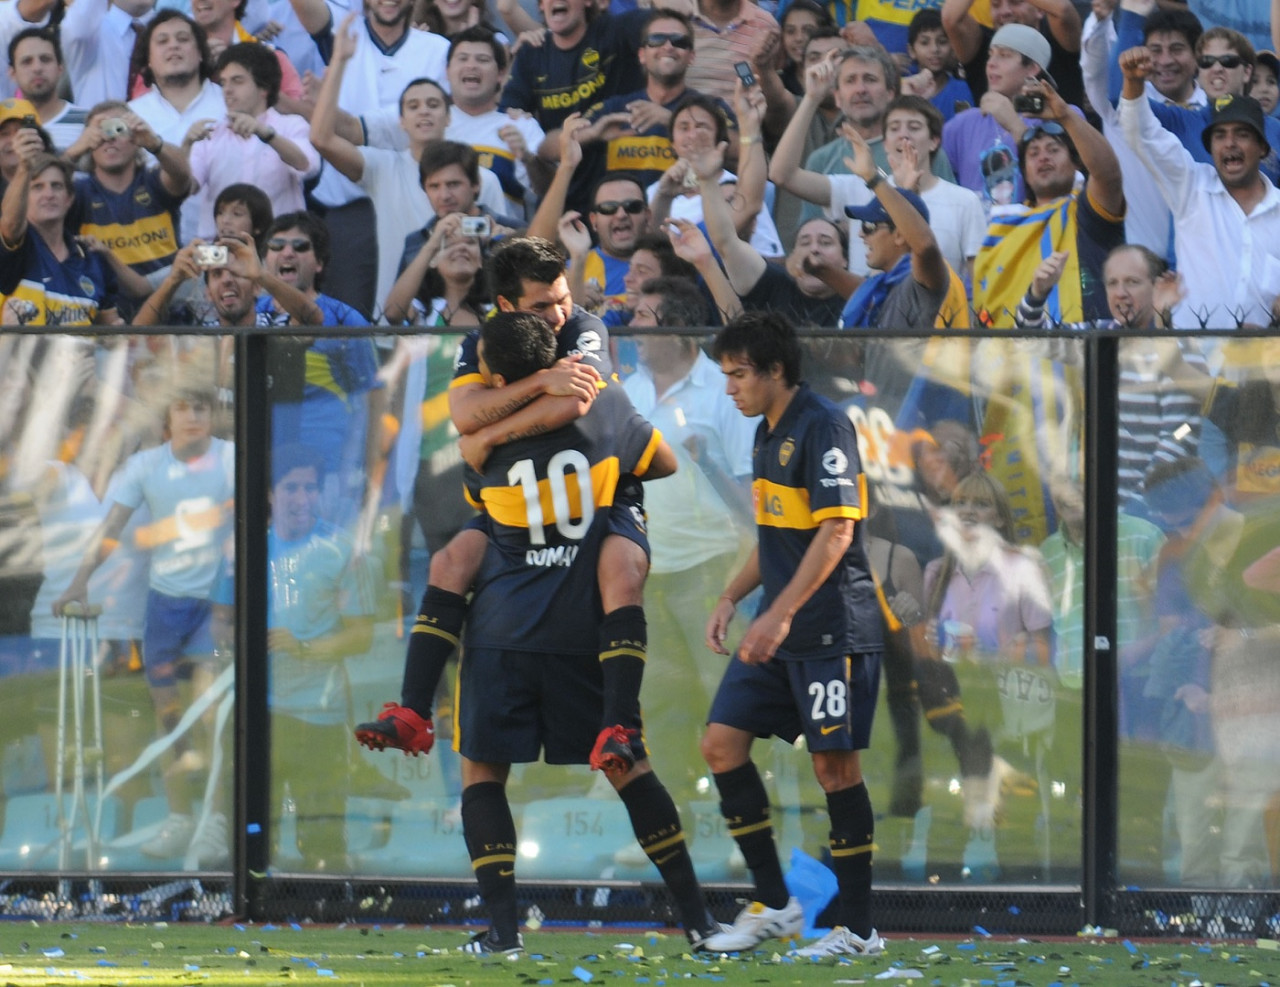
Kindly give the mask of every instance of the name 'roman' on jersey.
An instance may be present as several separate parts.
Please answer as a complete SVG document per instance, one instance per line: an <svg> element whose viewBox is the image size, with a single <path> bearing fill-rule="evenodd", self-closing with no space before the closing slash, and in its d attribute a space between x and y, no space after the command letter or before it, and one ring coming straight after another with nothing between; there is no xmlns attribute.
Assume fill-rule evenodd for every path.
<svg viewBox="0 0 1280 987"><path fill-rule="evenodd" d="M600 613L597 573L599 549L609 529L609 514L622 474L645 475L661 441L661 434L636 412L619 384L602 389L587 415L556 431L499 446L486 464L483 476L468 470L467 496L490 517L490 539L467 620L466 643L472 646L561 654L596 654Z"/></svg>

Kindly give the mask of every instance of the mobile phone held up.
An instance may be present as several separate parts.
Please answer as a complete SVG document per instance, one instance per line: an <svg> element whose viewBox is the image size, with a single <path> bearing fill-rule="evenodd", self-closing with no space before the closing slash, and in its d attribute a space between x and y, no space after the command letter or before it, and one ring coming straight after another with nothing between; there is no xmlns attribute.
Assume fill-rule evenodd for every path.
<svg viewBox="0 0 1280 987"><path fill-rule="evenodd" d="M744 88L750 88L756 85L757 81L748 62L744 61L735 62L734 68Z"/></svg>

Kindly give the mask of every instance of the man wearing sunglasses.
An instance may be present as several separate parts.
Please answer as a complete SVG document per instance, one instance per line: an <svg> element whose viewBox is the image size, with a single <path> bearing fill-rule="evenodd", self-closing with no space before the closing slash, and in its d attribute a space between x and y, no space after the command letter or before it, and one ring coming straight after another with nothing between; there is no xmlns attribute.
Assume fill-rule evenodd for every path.
<svg viewBox="0 0 1280 987"><path fill-rule="evenodd" d="M584 233L581 214L573 210L566 211L566 196L584 157L578 136L589 127L577 113L566 120L560 132L560 159L555 175L529 227L528 234L552 241L561 240L571 255L570 287L574 298L585 307L595 310L599 305L625 300L626 290L624 282L637 241L651 229L651 214L639 176L628 172L604 173L590 191L587 219L599 243L575 259L572 254L582 236L574 237L562 232L571 223L573 231Z"/></svg>
<svg viewBox="0 0 1280 987"><path fill-rule="evenodd" d="M1163 127L1173 133L1197 162L1213 164L1213 158L1200 136L1211 125L1213 101L1226 96L1242 96L1246 94L1256 65L1256 53L1251 43L1242 34L1227 28L1217 27L1203 32L1196 45L1196 56L1199 69L1198 80L1208 99L1207 105L1184 107L1150 99L1152 112ZM1144 46L1142 27L1145 15L1155 8L1155 0L1122 0L1121 11L1117 21L1117 37L1112 64L1112 90L1117 93L1123 70L1120 57L1130 49ZM1264 117L1264 137L1274 151L1265 155L1261 163L1261 170L1273 184L1280 183L1280 158L1273 149L1280 148L1280 119Z"/></svg>
<svg viewBox="0 0 1280 987"><path fill-rule="evenodd" d="M539 6L548 28L540 45L521 45L512 63L510 75L503 90L499 108L504 111L518 109L533 116L547 135L540 152L545 159L552 160L559 145L559 130L566 118L618 93L634 91L642 81L637 56L643 24L650 14L642 9L619 14L598 13L594 0L540 0ZM568 197L571 208L584 212L594 168L586 168L576 177ZM513 0L500 0L499 7L516 5Z"/></svg>
<svg viewBox="0 0 1280 987"><path fill-rule="evenodd" d="M1260 105L1249 96L1219 96L1208 109L1209 121L1201 133L1202 154L1212 157L1212 166L1202 163L1168 130L1162 127L1142 89L1151 68L1150 54L1141 46L1120 55L1125 81L1119 113L1125 136L1173 211L1175 249L1187 294L1173 310L1173 326L1183 328L1273 324L1280 314L1280 193L1262 168L1264 160L1275 158L1276 138L1271 138Z"/></svg>
<svg viewBox="0 0 1280 987"><path fill-rule="evenodd" d="M623 170L641 177L645 187L657 181L676 158L670 139L672 111L689 90L685 77L695 59L693 24L684 14L665 9L656 9L643 32L638 58L647 79L645 89L613 97L592 108L588 115L590 125L577 133L584 145L599 141L606 144L604 171L609 172ZM730 147L733 151L731 169L736 168L737 148L735 117L727 103L718 99L718 103L731 126Z"/></svg>
<svg viewBox="0 0 1280 987"><path fill-rule="evenodd" d="M272 391L272 438L274 447L301 442L323 453L325 476L322 515L337 524L352 518L359 506L365 477L371 474L380 452L380 430L386 394L377 376L378 362L372 340L362 336L313 338L304 346L285 344L270 348ZM352 307L317 290L330 258L328 229L319 219L306 211L279 215L267 231L264 265L268 274L297 290L322 311L324 326L368 326L368 322ZM293 316L271 295L259 297L255 306L260 325L293 326ZM352 454L351 430L366 412L362 464Z"/></svg>
<svg viewBox="0 0 1280 987"><path fill-rule="evenodd" d="M636 179L621 174L616 178L607 177L597 185L592 195L592 207L588 218L599 244L587 253L581 266L581 283L588 286L594 284L603 294L604 304L615 306L625 300L626 292L624 280L639 238L650 231L651 216L643 187ZM570 284L580 283L575 276Z"/></svg>

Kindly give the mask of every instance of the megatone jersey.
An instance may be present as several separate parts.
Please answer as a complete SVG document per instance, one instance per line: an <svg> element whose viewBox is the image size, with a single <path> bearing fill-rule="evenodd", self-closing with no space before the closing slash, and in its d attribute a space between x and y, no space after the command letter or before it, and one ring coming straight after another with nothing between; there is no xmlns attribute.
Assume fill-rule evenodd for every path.
<svg viewBox="0 0 1280 987"><path fill-rule="evenodd" d="M753 494L759 541L758 557L764 593L758 613L763 613L793 577L823 521L831 518L864 519L867 505L865 477L861 470L856 434L848 417L831 402L802 385L771 432L765 420L758 426L753 461ZM793 617L789 634L777 651L777 658L798 660L831 657L882 650L882 617L863 545L862 524L858 524L842 559Z"/></svg>
<svg viewBox="0 0 1280 987"><path fill-rule="evenodd" d="M468 470L467 497L490 517L490 540L469 611L466 634L468 646L559 654L596 654L600 611L597 577L598 550L609 529L609 508L613 505L621 474L645 475L660 444L661 434L636 412L621 385L605 386L586 415L565 428L498 447L486 464L483 476Z"/></svg>

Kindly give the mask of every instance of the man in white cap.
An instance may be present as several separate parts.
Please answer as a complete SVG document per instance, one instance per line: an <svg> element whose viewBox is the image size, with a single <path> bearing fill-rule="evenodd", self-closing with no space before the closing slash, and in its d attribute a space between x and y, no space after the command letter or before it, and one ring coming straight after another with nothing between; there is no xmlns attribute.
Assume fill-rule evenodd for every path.
<svg viewBox="0 0 1280 987"><path fill-rule="evenodd" d="M958 183L981 195L989 216L993 208L1020 203L1026 195L1018 169L1017 143L1023 132L1034 123L1033 114L1019 113L1020 98L1031 97L1024 91L1036 80L1044 78L1056 88L1056 84L1048 73L1051 54L1051 45L1037 29L1019 23L1009 23L1000 28L992 38L986 63L987 91L981 99L980 106L956 114L943 128L942 147L950 162Z"/></svg>
<svg viewBox="0 0 1280 987"><path fill-rule="evenodd" d="M978 21L971 11L977 0L944 0L941 10L943 26L975 99L981 100L987 89L985 67L991 45L995 43L993 34L1010 25L1022 25L1038 32L1050 46L1050 56L1044 67L1057 81L1058 88L1069 104L1083 105L1083 88L1080 64L1081 34L1081 16L1072 0L997 0L989 4L990 28Z"/></svg>

